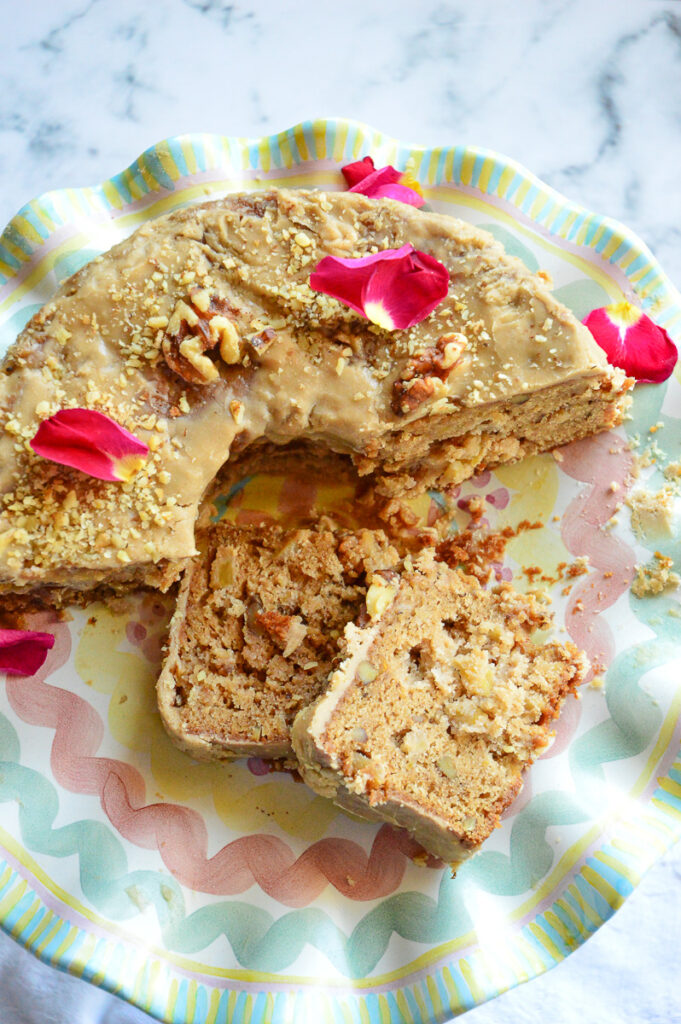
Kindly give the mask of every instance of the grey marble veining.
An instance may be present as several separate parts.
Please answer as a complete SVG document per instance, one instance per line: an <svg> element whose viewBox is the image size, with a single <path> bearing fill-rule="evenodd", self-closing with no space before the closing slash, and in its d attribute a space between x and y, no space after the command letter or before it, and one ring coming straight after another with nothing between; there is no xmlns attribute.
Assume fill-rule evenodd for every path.
<svg viewBox="0 0 681 1024"><path fill-rule="evenodd" d="M143 5L134 0L37 0L13 10L11 27L0 43L0 220L7 220L24 202L48 188L93 183L123 168L152 142L181 131L202 130L245 135L266 134L313 115L352 115L400 138L431 145L467 141L513 156L549 183L590 208L625 221L648 242L673 278L681 279L681 192L676 185L681 157L681 5L675 0L548 0L394 3L389 8L377 0L224 2L220 0L163 0Z"/></svg>
<svg viewBox="0 0 681 1024"><path fill-rule="evenodd" d="M676 0L396 0L316 0L154 0L36 0L18 5L5 0L0 58L0 222L4 223L28 200L48 189L95 183L121 170L154 141L188 130L253 136L280 130L308 117L340 115L358 118L398 138L428 145L468 142L511 155L575 201L626 222L649 244L671 277L681 285L681 3ZM471 1024L494 1024L501 1021L617 1024L624 1019L669 1024L681 1018L674 939L681 935L681 850L676 849L654 868L620 913L584 947L548 975L469 1014ZM0 937L0 1014L3 1024L79 1021L137 1024L150 1018L80 983L42 967Z"/></svg>

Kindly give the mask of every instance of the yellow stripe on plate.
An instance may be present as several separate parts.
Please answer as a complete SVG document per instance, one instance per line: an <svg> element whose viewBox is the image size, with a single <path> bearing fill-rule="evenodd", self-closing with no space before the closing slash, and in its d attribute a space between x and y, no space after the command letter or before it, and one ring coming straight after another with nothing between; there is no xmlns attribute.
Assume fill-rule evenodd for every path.
<svg viewBox="0 0 681 1024"><path fill-rule="evenodd" d="M279 137L279 146L282 156L283 164L286 169L290 169L294 166L295 162L292 151L290 142L287 136L284 134Z"/></svg>
<svg viewBox="0 0 681 1024"><path fill-rule="evenodd" d="M55 965L59 963L64 955L73 944L80 934L80 929L74 926L72 926L65 937L55 951L51 958L52 965Z"/></svg>
<svg viewBox="0 0 681 1024"><path fill-rule="evenodd" d="M35 942L45 931L55 919L54 911L48 910L45 914L36 924L35 928L24 938L23 943L26 948L32 949Z"/></svg>
<svg viewBox="0 0 681 1024"><path fill-rule="evenodd" d="M190 979L187 987L186 1008L186 1020L189 1021L195 1016L197 1000L197 983L194 979Z"/></svg>
<svg viewBox="0 0 681 1024"><path fill-rule="evenodd" d="M579 229L575 241L579 245L584 245L587 234L593 222L594 218L593 214L589 214L583 222Z"/></svg>
<svg viewBox="0 0 681 1024"><path fill-rule="evenodd" d="M42 902L35 895L27 910L19 917L10 930L10 934L16 939L24 930L28 925L40 908Z"/></svg>
<svg viewBox="0 0 681 1024"><path fill-rule="evenodd" d="M174 1017L175 1009L179 988L179 984L177 978L171 978L168 990L168 994L166 1002L165 1015L168 1018ZM231 1015L227 1019L231 1021Z"/></svg>
<svg viewBox="0 0 681 1024"><path fill-rule="evenodd" d="M584 865L582 872L584 878L602 897L613 910L617 909L623 901L623 897L616 891L612 885L599 875L597 871L588 865Z"/></svg>
<svg viewBox="0 0 681 1024"><path fill-rule="evenodd" d="M348 125L341 125L335 135L333 149L333 158L336 162L340 162L343 158L348 134Z"/></svg>
<svg viewBox="0 0 681 1024"><path fill-rule="evenodd" d="M414 1017L405 996L403 990L398 989L395 993L396 1002L401 1015L400 1024L414 1024Z"/></svg>
<svg viewBox="0 0 681 1024"><path fill-rule="evenodd" d="M639 289L639 295L644 299L653 294L663 285L663 280L658 274ZM665 303L660 303L661 307Z"/></svg>
<svg viewBox="0 0 681 1024"><path fill-rule="evenodd" d="M41 940L39 944L32 950L39 956L49 944L60 929L63 923L61 918L57 918L53 923Z"/></svg>
<svg viewBox="0 0 681 1024"><path fill-rule="evenodd" d="M221 990L217 988L212 988L205 1020L205 1024L215 1024L217 1017L221 995Z"/></svg>
<svg viewBox="0 0 681 1024"><path fill-rule="evenodd" d="M515 169L511 167L506 167L502 172L499 179L496 190L496 195L505 199L508 188L514 179L516 175Z"/></svg>
<svg viewBox="0 0 681 1024"><path fill-rule="evenodd" d="M294 137L302 161L310 161L310 155L304 131L301 125L299 123L294 129Z"/></svg>
<svg viewBox="0 0 681 1024"><path fill-rule="evenodd" d="M128 168L122 172L121 176L133 200L141 199L145 194L135 179L132 171Z"/></svg>
<svg viewBox="0 0 681 1024"><path fill-rule="evenodd" d="M121 209L124 204L123 198L114 184L110 179L102 183L102 190L107 201L114 209Z"/></svg>
<svg viewBox="0 0 681 1024"><path fill-rule="evenodd" d="M268 140L264 140L257 146L258 157L260 170L267 174L271 168L272 162L271 153Z"/></svg>
<svg viewBox="0 0 681 1024"><path fill-rule="evenodd" d="M557 932L565 944L570 950L578 944L578 940L554 911L549 909L544 914L547 923L553 930Z"/></svg>
<svg viewBox="0 0 681 1024"><path fill-rule="evenodd" d="M432 150L425 177L428 184L433 184L435 181L435 177L441 153L441 148L437 148Z"/></svg>
<svg viewBox="0 0 681 1024"><path fill-rule="evenodd" d="M29 204L30 208L39 220L43 223L51 234L55 229L55 223L43 205L36 200L32 200Z"/></svg>
<svg viewBox="0 0 681 1024"><path fill-rule="evenodd" d="M155 152L164 171L173 182L177 181L181 176L180 171L175 161L169 146L167 142L163 142L155 147Z"/></svg>
<svg viewBox="0 0 681 1024"><path fill-rule="evenodd" d="M69 966L69 973L80 978L91 958L97 943L97 936L91 933L86 933L84 939Z"/></svg>
<svg viewBox="0 0 681 1024"><path fill-rule="evenodd" d="M195 174L198 170L198 166L192 144L187 140L182 140L180 146L187 168L189 174Z"/></svg>
<svg viewBox="0 0 681 1024"><path fill-rule="evenodd" d="M613 869L624 878L633 886L639 885L641 874L633 870L624 863L614 856L603 851L599 851L594 854L594 859Z"/></svg>
<svg viewBox="0 0 681 1024"><path fill-rule="evenodd" d="M601 257L604 259L609 261L611 257L621 245L623 241L622 236L615 232L601 252ZM594 240L589 244L594 245Z"/></svg>
<svg viewBox="0 0 681 1024"><path fill-rule="evenodd" d="M600 240L603 236L606 230L606 224L600 224L595 234L590 243L590 247L595 250Z"/></svg>
<svg viewBox="0 0 681 1024"><path fill-rule="evenodd" d="M567 892L578 906L585 920L587 920L596 928L600 927L603 922L600 917L582 895L577 886L573 883L568 887Z"/></svg>
<svg viewBox="0 0 681 1024"><path fill-rule="evenodd" d="M97 985L101 985L109 972L109 964L114 957L117 951L116 944L106 939L102 954L99 958L99 966L97 970L90 979L92 984ZM125 961L117 973L117 980L112 990L114 992L118 991L123 985L127 981L125 969L127 965ZM126 961L130 958L126 956Z"/></svg>
<svg viewBox="0 0 681 1024"><path fill-rule="evenodd" d="M474 954L468 959L461 959L458 965L462 975L470 990L476 1003L480 1003L484 1001L485 993L478 983L476 973L472 966L472 962L474 962Z"/></svg>
<svg viewBox="0 0 681 1024"><path fill-rule="evenodd" d="M488 192L489 181L496 165L496 161L490 157L484 159L480 175L477 186L483 192Z"/></svg>
<svg viewBox="0 0 681 1024"><path fill-rule="evenodd" d="M17 268L14 267L6 263L0 259L0 272L5 278L10 279L17 275Z"/></svg>
<svg viewBox="0 0 681 1024"><path fill-rule="evenodd" d="M472 179L473 169L475 161L475 155L471 152L467 151L462 159L461 168L461 180L464 185L470 185Z"/></svg>
<svg viewBox="0 0 681 1024"><path fill-rule="evenodd" d="M653 798L651 802L654 806L661 810L666 814L668 814L677 819L681 820L681 811L680 811L669 804L657 798Z"/></svg>
<svg viewBox="0 0 681 1024"><path fill-rule="evenodd" d="M314 154L314 158L318 159L322 159L326 158L326 126L324 122L318 120L313 122L312 129L315 150Z"/></svg>
<svg viewBox="0 0 681 1024"><path fill-rule="evenodd" d="M528 922L528 928L540 944L549 954L553 959L558 961L564 958L562 954L551 938L536 921Z"/></svg>
<svg viewBox="0 0 681 1024"><path fill-rule="evenodd" d="M413 997L418 1007L422 1020L427 1021L431 1016L427 1008L426 1003L422 989L419 984L415 984L412 988Z"/></svg>
<svg viewBox="0 0 681 1024"><path fill-rule="evenodd" d="M542 973L545 969L545 965L534 946L524 934L520 933L518 937L518 945L523 955L530 963L534 974Z"/></svg>
<svg viewBox="0 0 681 1024"><path fill-rule="evenodd" d="M235 1006L238 993L233 989L229 994L227 1002L227 1007L226 1020L231 1023L232 1020Z"/></svg>
<svg viewBox="0 0 681 1024"><path fill-rule="evenodd" d="M533 220L536 220L537 215L545 204L547 199L547 195L544 191L540 189L537 195L534 199L527 215Z"/></svg>
<svg viewBox="0 0 681 1024"><path fill-rule="evenodd" d="M0 901L0 920L4 920L14 908L24 895L28 887L27 882L22 879L20 883L9 891Z"/></svg>
<svg viewBox="0 0 681 1024"><path fill-rule="evenodd" d="M354 1024L352 1014L349 1006L346 1000L341 997L339 1000L339 1005L344 1024Z"/></svg>
<svg viewBox="0 0 681 1024"><path fill-rule="evenodd" d="M647 846L652 845L660 854L666 850L666 845L659 839L646 836L645 841L646 845L619 838L612 839L611 844L614 848L632 857L641 862L645 862L649 853Z"/></svg>
<svg viewBox="0 0 681 1024"><path fill-rule="evenodd" d="M386 997L382 992L378 996L378 1008L380 1024L391 1024L391 1017L390 1008Z"/></svg>
<svg viewBox="0 0 681 1024"><path fill-rule="evenodd" d="M578 212L573 210L569 214L559 231L560 237L567 238L578 216Z"/></svg>
<svg viewBox="0 0 681 1024"><path fill-rule="evenodd" d="M3 239L3 244L10 254L16 258L21 263L25 263L30 257L25 253L23 249L16 245L12 240L5 236Z"/></svg>
<svg viewBox="0 0 681 1024"><path fill-rule="evenodd" d="M44 240L32 223L22 215L17 214L13 219L12 224L25 239L31 244L35 246L43 245Z"/></svg>
<svg viewBox="0 0 681 1024"><path fill-rule="evenodd" d="M681 799L681 785L669 777L661 777L657 780L661 789L662 789L669 794Z"/></svg>
<svg viewBox="0 0 681 1024"><path fill-rule="evenodd" d="M427 975L425 981L428 992L435 1014L438 1019L445 1019L446 1016L439 991L435 982L432 976Z"/></svg>
<svg viewBox="0 0 681 1024"><path fill-rule="evenodd" d="M561 898L556 901L555 906L559 908L570 920L573 924L579 936L584 936L586 933L584 922L569 903L565 899Z"/></svg>
<svg viewBox="0 0 681 1024"><path fill-rule="evenodd" d="M144 161L140 161L138 164L138 168L141 175L150 192L158 191L161 187L160 183Z"/></svg>
<svg viewBox="0 0 681 1024"><path fill-rule="evenodd" d="M449 996L450 1005L453 1011L458 1011L463 1009L467 1001L464 1001L454 976L450 969L445 965L441 971L442 977Z"/></svg>

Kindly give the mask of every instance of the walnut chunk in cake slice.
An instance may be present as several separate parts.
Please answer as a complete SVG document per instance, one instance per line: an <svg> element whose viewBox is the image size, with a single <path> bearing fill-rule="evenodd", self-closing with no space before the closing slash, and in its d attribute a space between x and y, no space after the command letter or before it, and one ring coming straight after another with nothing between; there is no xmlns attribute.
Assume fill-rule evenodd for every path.
<svg viewBox="0 0 681 1024"><path fill-rule="evenodd" d="M501 814L522 788L522 772L549 742L549 724L558 714L565 697L584 679L586 658L571 643L534 643L532 632L547 625L549 620L534 598L519 594L506 584L488 593L472 578L437 561L431 550L407 559L378 592L368 591L365 619L346 627L339 666L330 677L327 691L296 716L291 739L304 780L315 790L361 816L387 821L408 829L424 848L454 866L475 852L499 822Z"/></svg>

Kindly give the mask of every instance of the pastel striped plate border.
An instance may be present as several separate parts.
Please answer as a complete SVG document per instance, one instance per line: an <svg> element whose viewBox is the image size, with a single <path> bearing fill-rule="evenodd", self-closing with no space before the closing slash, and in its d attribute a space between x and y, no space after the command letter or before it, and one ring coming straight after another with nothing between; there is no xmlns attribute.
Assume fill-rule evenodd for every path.
<svg viewBox="0 0 681 1024"><path fill-rule="evenodd" d="M338 1024L430 1024L441 1022L555 965L590 936L621 904L653 861L681 836L681 759L673 760L679 744L678 694L654 742L637 800L627 802L627 812L586 833L566 866L561 860L539 893L528 893L532 913L517 909L512 939L493 951L466 935L383 976L333 981L260 974L254 971L214 971L150 947L98 915L48 877L17 836L0 831L0 925L20 943L50 964L112 991L162 1020L179 1024L294 1024L316 1020ZM255 139L193 133L165 140L150 148L125 170L97 186L49 192L25 205L0 235L0 322L6 329L49 296L56 280L149 218L190 202L232 191L278 185L341 188L340 165L370 152L379 164L390 163L409 170L421 182L427 200L439 209L453 203L474 213L493 208L498 221L554 249L610 295L633 295L677 338L681 335L681 298L645 245L624 226L567 200L515 162L490 151L463 145L427 148L402 143L358 122L342 119L306 121L276 135ZM655 781L656 766L664 767Z"/></svg>

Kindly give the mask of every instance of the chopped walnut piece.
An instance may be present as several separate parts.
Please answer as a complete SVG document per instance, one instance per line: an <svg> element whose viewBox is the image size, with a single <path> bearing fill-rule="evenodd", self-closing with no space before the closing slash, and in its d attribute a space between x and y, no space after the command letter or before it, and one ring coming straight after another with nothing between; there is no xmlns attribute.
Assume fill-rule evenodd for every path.
<svg viewBox="0 0 681 1024"><path fill-rule="evenodd" d="M464 335L458 332L451 332L441 336L436 344L415 355L407 364L401 376L393 385L393 397L391 405L394 412L403 415L413 411L430 397L442 398L447 394L443 385L451 372L460 360L467 343Z"/></svg>
<svg viewBox="0 0 681 1024"><path fill-rule="evenodd" d="M182 299L176 303L166 327L161 348L168 366L183 379L192 384L206 384L215 381L219 377L219 372L213 360L205 354L219 344L220 356L225 363L234 364L242 361L239 335L235 324L226 314L236 315L238 311L225 300L209 293L206 289L194 286L190 291L189 302Z"/></svg>
<svg viewBox="0 0 681 1024"><path fill-rule="evenodd" d="M253 353L256 357L263 354L276 338L276 332L271 328L265 328L248 339L248 344Z"/></svg>
<svg viewBox="0 0 681 1024"><path fill-rule="evenodd" d="M435 346L430 347L415 355L409 362L402 376L405 381L418 376L435 376L441 380L445 380L462 355L467 343L465 335L458 332L452 332L441 336Z"/></svg>
<svg viewBox="0 0 681 1024"><path fill-rule="evenodd" d="M190 363L201 379L202 382L208 383L218 378L219 374L217 368L211 359L203 354L203 346L197 335L189 335L180 342L179 349L180 355Z"/></svg>
<svg viewBox="0 0 681 1024"><path fill-rule="evenodd" d="M366 598L366 604L367 612L372 620L379 618L391 604L397 592L397 586L389 584L379 575L375 574L367 591Z"/></svg>
<svg viewBox="0 0 681 1024"><path fill-rule="evenodd" d="M268 634L277 644L283 648L282 653L286 658L299 647L308 632L299 615L291 616L271 611L260 611L255 613L254 618L255 625Z"/></svg>
<svg viewBox="0 0 681 1024"><path fill-rule="evenodd" d="M357 668L357 675L362 683L369 683L378 677L378 670L368 661L365 660L360 662Z"/></svg>
<svg viewBox="0 0 681 1024"><path fill-rule="evenodd" d="M228 318L222 315L215 315L210 322L209 328L211 336L219 342L219 352L223 361L228 364L234 364L239 362L241 358L240 341L240 336L233 322Z"/></svg>
<svg viewBox="0 0 681 1024"><path fill-rule="evenodd" d="M245 411L244 403L243 403L235 399L229 402L230 412L235 423L239 425L243 422Z"/></svg>
<svg viewBox="0 0 681 1024"><path fill-rule="evenodd" d="M403 414L411 412L433 395L435 391L435 385L433 377L425 377L407 381L396 381L393 385L393 399L391 404L394 411Z"/></svg>

